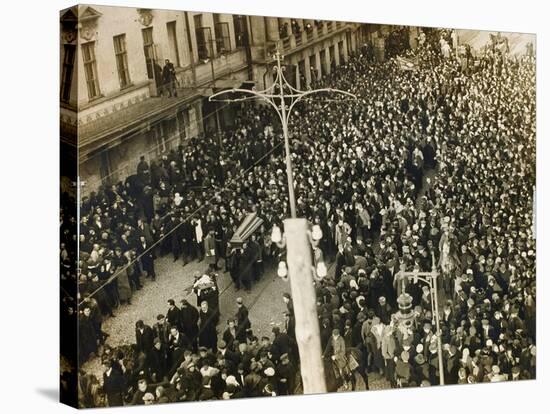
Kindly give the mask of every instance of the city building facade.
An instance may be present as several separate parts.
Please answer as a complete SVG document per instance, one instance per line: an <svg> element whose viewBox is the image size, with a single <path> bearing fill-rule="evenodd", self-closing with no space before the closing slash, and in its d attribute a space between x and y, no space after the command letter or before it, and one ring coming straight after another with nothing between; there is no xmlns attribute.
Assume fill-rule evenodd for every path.
<svg viewBox="0 0 550 414"><path fill-rule="evenodd" d="M383 38L385 27L378 25L299 19L101 6L79 5L61 12L61 64L60 85L62 145L74 145L78 136L78 173L83 183L82 192L96 191L102 184L113 184L135 173L140 157L145 156L147 160L158 158L189 139L231 124L233 110L230 104L208 102L208 96L217 91L229 88L247 87L266 88L273 82L272 69L274 51L278 48L285 57L287 78L293 86L303 89L349 59L349 55L368 42L380 46L375 40ZM166 96L161 86L162 69L168 59L175 67L177 96Z"/></svg>

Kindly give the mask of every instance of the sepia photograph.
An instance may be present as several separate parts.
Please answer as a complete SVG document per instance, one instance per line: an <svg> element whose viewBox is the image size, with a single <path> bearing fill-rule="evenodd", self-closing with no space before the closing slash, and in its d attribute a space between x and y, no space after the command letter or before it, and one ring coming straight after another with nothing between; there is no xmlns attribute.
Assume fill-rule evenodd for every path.
<svg viewBox="0 0 550 414"><path fill-rule="evenodd" d="M235 14L97 5L79 5L59 11L60 247L60 400L79 409L249 398L398 389L537 380L536 179L536 34L481 29L468 29Z"/></svg>

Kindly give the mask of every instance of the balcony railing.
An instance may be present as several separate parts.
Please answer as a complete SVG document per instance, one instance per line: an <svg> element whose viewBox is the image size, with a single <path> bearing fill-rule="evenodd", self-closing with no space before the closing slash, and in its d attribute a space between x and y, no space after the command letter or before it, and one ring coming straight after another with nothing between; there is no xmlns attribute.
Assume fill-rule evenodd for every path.
<svg viewBox="0 0 550 414"><path fill-rule="evenodd" d="M290 37L286 37L282 39L283 47L284 50L290 49L291 44L290 39Z"/></svg>
<svg viewBox="0 0 550 414"><path fill-rule="evenodd" d="M294 32L296 46L300 46L302 43L302 33L300 32L296 32L295 34Z"/></svg>

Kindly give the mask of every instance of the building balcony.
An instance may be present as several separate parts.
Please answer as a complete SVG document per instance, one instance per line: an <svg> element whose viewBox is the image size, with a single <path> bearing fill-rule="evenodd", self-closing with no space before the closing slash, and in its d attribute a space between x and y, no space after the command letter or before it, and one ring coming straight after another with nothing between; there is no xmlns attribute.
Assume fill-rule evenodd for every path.
<svg viewBox="0 0 550 414"><path fill-rule="evenodd" d="M306 41L309 42L313 41L315 37L314 29L312 27L311 29L306 31Z"/></svg>
<svg viewBox="0 0 550 414"><path fill-rule="evenodd" d="M297 46L301 46L302 44L302 32L296 32L295 34L294 32L295 45Z"/></svg>
<svg viewBox="0 0 550 414"><path fill-rule="evenodd" d="M293 33L281 39L283 51L287 53L290 52L294 52L337 34L343 32L349 28L349 24L342 22L337 22L337 24L333 24L333 22L324 22L319 25L315 25L309 30Z"/></svg>
<svg viewBox="0 0 550 414"><path fill-rule="evenodd" d="M284 38L283 37L282 42L283 48L285 51L291 49L291 37L293 36L288 36Z"/></svg>
<svg viewBox="0 0 550 414"><path fill-rule="evenodd" d="M191 65L176 69L177 85L177 97L157 96L152 92L154 88L154 81L150 80L110 95L101 98L80 108L77 121L79 144L83 147L82 156L114 140L122 134L126 134L140 128L143 123L165 116L167 111L173 111L182 105L186 105L198 98L210 95L214 88L222 89L239 86L246 76L242 77L242 72L247 68L245 51L241 49L236 49L207 61L199 62L192 67ZM70 113L62 111L62 122L70 126L72 122L69 117Z"/></svg>

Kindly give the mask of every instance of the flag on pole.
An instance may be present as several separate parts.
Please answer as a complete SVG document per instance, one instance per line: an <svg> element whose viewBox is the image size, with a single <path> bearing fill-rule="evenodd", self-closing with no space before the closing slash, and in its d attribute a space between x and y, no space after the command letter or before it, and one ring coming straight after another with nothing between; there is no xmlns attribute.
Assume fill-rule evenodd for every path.
<svg viewBox="0 0 550 414"><path fill-rule="evenodd" d="M400 56L396 56L396 61L398 65L401 70L410 70L408 71L416 70L416 63L413 59L405 58Z"/></svg>

